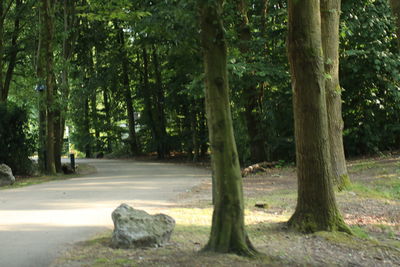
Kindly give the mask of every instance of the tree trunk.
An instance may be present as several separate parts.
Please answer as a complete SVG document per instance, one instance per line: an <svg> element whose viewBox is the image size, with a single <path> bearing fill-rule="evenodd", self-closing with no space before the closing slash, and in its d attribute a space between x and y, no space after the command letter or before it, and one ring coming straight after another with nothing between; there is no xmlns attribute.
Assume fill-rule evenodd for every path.
<svg viewBox="0 0 400 267"><path fill-rule="evenodd" d="M106 86L105 88L104 86L103 93L104 106L106 119L107 126L106 124L107 142L107 152L110 153L112 152L112 139L111 132L112 128L111 121L111 116L109 99Z"/></svg>
<svg viewBox="0 0 400 267"><path fill-rule="evenodd" d="M337 207L333 187L329 148L328 123L325 93L324 68L322 50L320 4L319 0L300 1L294 0L289 0L289 26L288 49L292 80L295 128L297 173L298 179L298 198L295 212L288 222L289 227L296 229L302 232L329 231L337 230L351 232L345 224Z"/></svg>
<svg viewBox="0 0 400 267"><path fill-rule="evenodd" d="M54 148L54 122L55 118L54 113L54 95L55 81L53 73L53 50L54 28L54 3L50 0L42 0L41 2L42 28L42 32L43 52L45 65L46 87L46 111L47 115L46 126L46 172L49 174L54 174L56 171L55 167Z"/></svg>
<svg viewBox="0 0 400 267"><path fill-rule="evenodd" d="M247 130L250 143L250 152L251 162L254 163L262 162L266 160L266 154L264 144L263 135L260 130L259 123L260 122L259 113L256 109L257 109L258 98L259 92L255 84L245 87L242 96L244 100L245 106L244 114L246 122ZM237 30L239 39L240 40L239 49L245 59L247 64L251 64L251 60L249 56L250 48L250 42L252 38L250 28L248 16L248 8L246 0L236 0L236 4L240 15L240 20L237 26ZM243 78L246 84L252 80L251 73L246 73Z"/></svg>
<svg viewBox="0 0 400 267"><path fill-rule="evenodd" d="M153 141L154 139L157 143L158 141L157 130L155 124L153 112L152 100L151 96L152 96L151 90L149 82L149 71L148 57L147 48L143 47L142 51L143 63L143 90L144 106L144 110L147 123L149 126L151 130Z"/></svg>
<svg viewBox="0 0 400 267"><path fill-rule="evenodd" d="M337 186L339 190L343 190L349 186L350 180L348 175L344 151L343 140L343 130L342 107L341 89L339 79L339 25L341 5L341 0L321 0L320 4L321 10L321 30L323 51L324 55L325 73L328 76L325 80L326 100L327 106L329 138L331 163L333 179L333 183Z"/></svg>
<svg viewBox="0 0 400 267"><path fill-rule="evenodd" d="M225 253L233 253L250 256L256 254L246 234L244 220L244 204L241 173L233 130L229 99L229 91L227 67L227 50L221 16L223 0L217 1L198 1L200 9L201 39L204 53L206 92L206 108L215 179L216 194L210 238L204 250Z"/></svg>
<svg viewBox="0 0 400 267"><path fill-rule="evenodd" d="M86 135L85 153L85 157L87 158L91 158L92 156L91 140L90 125L89 105L89 100L87 96L84 101L84 124L83 126L85 135Z"/></svg>
<svg viewBox="0 0 400 267"><path fill-rule="evenodd" d="M123 81L122 82L124 89L123 88L124 94L125 102L127 109L127 114L129 133L129 140L128 138L129 143L130 155L138 155L139 151L137 141L135 127L135 122L133 105L132 100L132 95L130 87L129 71L128 68L129 64L127 52L125 47L125 43L124 34L123 30L116 25L116 29L118 32L118 39L121 59L122 69L122 77Z"/></svg>
<svg viewBox="0 0 400 267"><path fill-rule="evenodd" d="M400 49L400 1L398 0L390 0L390 3L393 15L395 17L396 25L396 32L398 44L399 51Z"/></svg>
<svg viewBox="0 0 400 267"><path fill-rule="evenodd" d="M160 64L159 63L157 52L155 47L153 47L153 61L155 73L156 87L157 89L155 97L156 101L155 106L156 104L156 112L152 113L155 115L154 121L158 122L156 126L157 135L158 141L157 139L158 147L158 157L163 158L169 153L167 145L167 137L165 117L164 106L165 100L162 80Z"/></svg>
<svg viewBox="0 0 400 267"><path fill-rule="evenodd" d="M17 14L15 15L14 26L14 30L12 34L11 43L11 48L10 57L5 78L4 85L2 89L3 93L1 93L1 97L0 102L2 101L6 102L8 97L10 86L17 60L18 50L19 48L17 43L20 32L20 15L19 15L21 11L22 1L20 0L16 0L16 4L15 9Z"/></svg>
<svg viewBox="0 0 400 267"><path fill-rule="evenodd" d="M4 0L0 1L0 102L5 102L7 98L5 92L4 93L3 80L3 71L4 59L3 61L4 55L4 30L5 14L4 5L3 1Z"/></svg>

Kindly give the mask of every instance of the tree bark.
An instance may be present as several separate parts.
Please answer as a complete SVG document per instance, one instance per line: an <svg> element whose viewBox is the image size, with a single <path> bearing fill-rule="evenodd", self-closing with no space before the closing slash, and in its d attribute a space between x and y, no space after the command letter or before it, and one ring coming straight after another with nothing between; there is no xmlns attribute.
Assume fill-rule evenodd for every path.
<svg viewBox="0 0 400 267"><path fill-rule="evenodd" d="M215 178L216 194L210 238L204 250L225 253L234 253L249 256L254 255L255 251L246 235L244 220L244 204L242 182L238 157L233 131L229 100L229 91L227 67L227 50L221 16L223 1L199 1L200 12L201 40L204 51L206 94L206 108L209 131L209 138L211 146Z"/></svg>
<svg viewBox="0 0 400 267"><path fill-rule="evenodd" d="M321 10L321 30L324 59L325 75L327 75L325 82L326 98L328 119L330 152L333 181L339 190L343 190L349 186L350 182L345 159L343 140L343 130L342 107L341 89L339 79L339 27L341 4L341 0L321 0L320 4Z"/></svg>
<svg viewBox="0 0 400 267"><path fill-rule="evenodd" d="M327 111L325 93L324 68L322 50L320 4L319 0L300 1L294 0L289 0L289 25L288 50L292 80L295 128L297 173L298 179L298 198L295 212L288 222L289 227L296 229L302 232L329 231L340 231L351 232L345 224L337 207L333 187L330 160Z"/></svg>
<svg viewBox="0 0 400 267"><path fill-rule="evenodd" d="M46 173L53 174L56 172L55 166L54 149L54 110L54 93L55 81L53 73L53 66L54 62L53 57L54 22L54 3L50 0L41 0L41 15L42 19L41 26L42 26L41 33L43 37L42 40L43 57L45 71L46 87L46 157Z"/></svg>
<svg viewBox="0 0 400 267"><path fill-rule="evenodd" d="M400 1L398 0L390 0L390 3L393 15L395 17L396 25L396 32L398 44L399 51L400 49Z"/></svg>

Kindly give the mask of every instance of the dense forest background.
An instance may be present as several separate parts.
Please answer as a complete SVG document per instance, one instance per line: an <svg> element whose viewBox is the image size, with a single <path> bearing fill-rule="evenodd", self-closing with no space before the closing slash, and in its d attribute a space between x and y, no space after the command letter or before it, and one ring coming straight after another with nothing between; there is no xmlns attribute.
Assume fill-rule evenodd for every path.
<svg viewBox="0 0 400 267"><path fill-rule="evenodd" d="M72 150L88 158L104 153L112 157L135 156L145 153L157 153L158 158L164 158L173 153L181 153L195 162L208 155L208 134L204 104L204 75L198 21L198 12L195 1L166 0L162 1L101 1L97 0L63 1L44 1L50 5L44 8L35 0L3 0L0 5L0 79L1 103L0 109L1 161L9 163L16 171L27 172L29 163L10 163L10 158L24 159L38 151L40 156L49 149L43 141L52 126L55 158ZM228 44L228 62L232 113L236 140L241 164L245 165L257 162L283 160L290 163L295 159L292 96L287 51L287 3L282 0L251 1L245 16L235 4L227 2L224 9L224 22ZM346 156L355 156L400 149L400 57L395 18L392 14L388 0L342 1L340 29L340 78L342 90L344 129L344 144Z"/></svg>

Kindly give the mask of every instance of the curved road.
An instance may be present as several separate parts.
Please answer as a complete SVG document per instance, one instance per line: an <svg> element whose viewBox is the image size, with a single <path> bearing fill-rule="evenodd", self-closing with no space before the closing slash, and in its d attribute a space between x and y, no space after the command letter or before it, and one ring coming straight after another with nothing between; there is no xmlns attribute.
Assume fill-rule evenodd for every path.
<svg viewBox="0 0 400 267"><path fill-rule="evenodd" d="M121 203L126 203L134 207L148 210L166 207L172 204L171 199L199 183L205 178L210 176L206 170L171 164L115 160L84 160L97 168L97 173L84 177L61 181L52 182L16 189L0 190L0 267L42 267L49 266L54 259L69 245L89 238L95 234L107 228L112 228L111 212Z"/></svg>

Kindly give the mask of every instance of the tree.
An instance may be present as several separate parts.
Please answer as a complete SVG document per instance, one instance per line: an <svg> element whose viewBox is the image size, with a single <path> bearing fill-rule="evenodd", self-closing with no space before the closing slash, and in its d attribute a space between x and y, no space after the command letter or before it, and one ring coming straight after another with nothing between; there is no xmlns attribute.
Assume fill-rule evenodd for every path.
<svg viewBox="0 0 400 267"><path fill-rule="evenodd" d="M288 50L292 79L294 113L295 123L296 156L298 183L298 198L295 212L287 224L291 227L303 232L313 232L321 230L333 231L337 230L351 232L345 224L337 207L333 187L329 147L328 124L325 91L324 66L323 62L321 32L320 1L316 0L303 1L289 0L289 23Z"/></svg>
<svg viewBox="0 0 400 267"><path fill-rule="evenodd" d="M37 74L40 80L45 81L45 98L46 126L45 145L46 149L45 158L46 163L45 168L46 173L53 174L56 172L55 166L54 149L54 123L55 119L54 112L55 105L54 98L55 85L54 65L53 45L54 31L54 2L50 0L42 0L40 3L40 38L38 51Z"/></svg>
<svg viewBox="0 0 400 267"><path fill-rule="evenodd" d="M341 0L321 0L320 4L321 12L321 26L322 44L324 57L325 73L326 77L325 82L326 98L328 119L329 141L329 146L333 179L334 184L341 190L346 188L351 183L348 175L344 151L343 140L343 129L341 88L339 80L339 25Z"/></svg>
<svg viewBox="0 0 400 267"><path fill-rule="evenodd" d="M253 255L255 251L246 234L244 222L244 210L242 182L238 157L233 131L232 121L229 100L229 91L227 67L227 49L221 17L223 0L217 1L199 1L200 13L201 40L204 51L205 78L206 88L206 109L214 170L216 193L211 232L209 241L204 250L226 253L232 252L241 255Z"/></svg>

